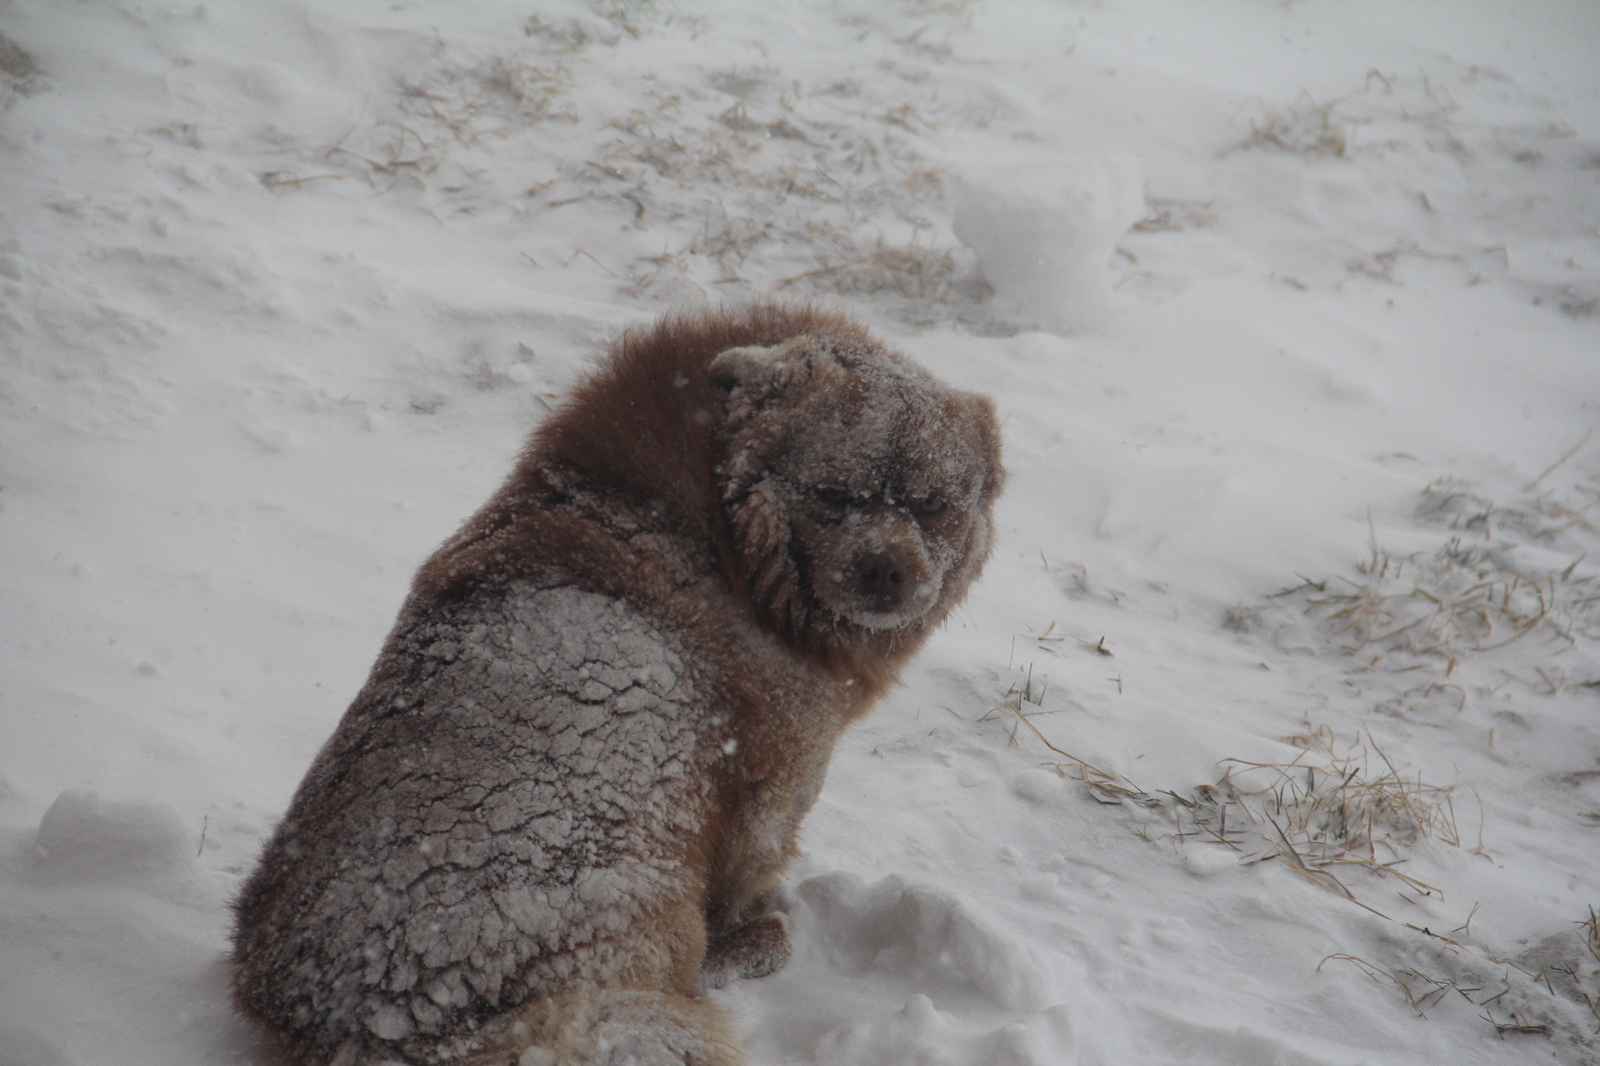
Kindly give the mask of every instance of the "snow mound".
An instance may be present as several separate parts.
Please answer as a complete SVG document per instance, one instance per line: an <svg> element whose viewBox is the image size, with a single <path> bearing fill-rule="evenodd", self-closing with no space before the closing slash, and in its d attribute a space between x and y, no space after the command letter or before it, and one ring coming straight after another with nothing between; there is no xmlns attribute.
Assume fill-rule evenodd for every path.
<svg viewBox="0 0 1600 1066"><path fill-rule="evenodd" d="M797 956L784 973L761 982L739 982L727 997L737 1009L742 1000L751 1013L789 1016L752 1040L771 1061L806 1061L828 1066L1055 1066L1107 1061L1094 1039L1083 1039L1082 1005L1095 999L1077 962L1039 950L1005 928L1001 920L949 892L892 875L870 884L849 873L835 872L807 879L796 886L791 910Z"/></svg>
<svg viewBox="0 0 1600 1066"><path fill-rule="evenodd" d="M827 942L834 964L844 972L889 974L923 983L973 990L997 1005L1014 1010L1037 1011L1055 1002L1059 981L1049 961L949 893L930 886L914 885L892 875L868 886L852 875L835 873L809 879L798 886L798 893L816 915L818 932Z"/></svg>
<svg viewBox="0 0 1600 1066"><path fill-rule="evenodd" d="M1040 768L1034 767L1023 771L1012 779L1012 790L1019 797L1032 803L1046 805L1065 798L1067 791L1066 784L1061 774Z"/></svg>
<svg viewBox="0 0 1600 1066"><path fill-rule="evenodd" d="M1119 238L1146 214L1143 177L1139 161L1127 153L1115 153L969 173L959 182L954 202L953 233L978 256L984 277L993 290L992 302L996 313L1055 331L1071 331L1090 325L1108 309L1113 294L1107 280L1108 264Z"/></svg>
<svg viewBox="0 0 1600 1066"><path fill-rule="evenodd" d="M192 868L196 847L189 831L174 811L164 806L104 801L94 792L69 790L62 792L41 819L33 854L34 871L42 878L53 881L100 882L186 871Z"/></svg>

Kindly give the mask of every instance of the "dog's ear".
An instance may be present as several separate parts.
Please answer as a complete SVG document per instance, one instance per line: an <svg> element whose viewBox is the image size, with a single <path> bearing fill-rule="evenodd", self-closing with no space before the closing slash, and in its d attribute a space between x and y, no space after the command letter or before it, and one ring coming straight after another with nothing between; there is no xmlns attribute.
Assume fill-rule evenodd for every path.
<svg viewBox="0 0 1600 1066"><path fill-rule="evenodd" d="M725 394L728 419L732 423L739 423L789 394L796 396L816 390L822 382L844 372L834 355L808 335L799 335L771 347L753 346L729 349L713 357L707 368L708 378Z"/></svg>
<svg viewBox="0 0 1600 1066"><path fill-rule="evenodd" d="M790 346L786 344L772 347L751 346L729 349L714 357L708 366L708 377L727 395L738 389L753 392L763 391L774 376L776 363Z"/></svg>
<svg viewBox="0 0 1600 1066"><path fill-rule="evenodd" d="M972 432L986 468L985 495L991 499L999 494L1005 483L1005 470L1002 463L999 421L991 398L981 394L962 392L956 396L956 407L972 428Z"/></svg>

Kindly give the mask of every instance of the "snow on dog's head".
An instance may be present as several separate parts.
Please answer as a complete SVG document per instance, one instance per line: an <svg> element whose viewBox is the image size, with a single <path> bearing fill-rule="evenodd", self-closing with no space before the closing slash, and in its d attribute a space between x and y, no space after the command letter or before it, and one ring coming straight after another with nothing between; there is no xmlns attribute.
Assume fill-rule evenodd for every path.
<svg viewBox="0 0 1600 1066"><path fill-rule="evenodd" d="M719 470L721 494L741 570L753 599L771 621L789 634L850 644L869 633L920 632L942 619L960 600L990 551L992 503L1003 481L994 411L988 398L950 388L904 357L885 350L859 329L818 328L775 345L724 350L708 366L712 380L726 392L726 436Z"/></svg>

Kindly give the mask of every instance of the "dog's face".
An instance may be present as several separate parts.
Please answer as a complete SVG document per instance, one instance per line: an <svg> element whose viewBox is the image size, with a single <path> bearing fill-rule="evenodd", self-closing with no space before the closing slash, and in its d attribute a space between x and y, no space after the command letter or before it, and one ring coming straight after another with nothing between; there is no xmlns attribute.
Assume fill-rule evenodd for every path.
<svg viewBox="0 0 1600 1066"><path fill-rule="evenodd" d="M990 551L992 502L1003 480L993 409L987 398L949 388L905 359L824 337L801 336L773 348L741 348L724 352L711 363L710 373L727 394L727 444L722 465L723 500L753 598L786 628L887 631L924 627L941 619L960 599Z"/></svg>

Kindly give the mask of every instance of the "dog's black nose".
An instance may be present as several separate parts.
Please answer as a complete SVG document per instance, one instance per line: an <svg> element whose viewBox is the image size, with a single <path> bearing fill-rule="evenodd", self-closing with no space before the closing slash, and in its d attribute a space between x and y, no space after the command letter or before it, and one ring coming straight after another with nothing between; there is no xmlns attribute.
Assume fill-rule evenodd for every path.
<svg viewBox="0 0 1600 1066"><path fill-rule="evenodd" d="M862 557L857 563L856 572L859 593L873 611L887 613L899 610L907 600L909 569L901 554L885 550Z"/></svg>

